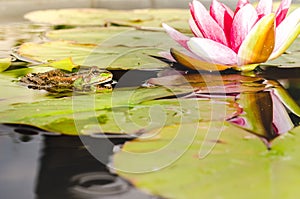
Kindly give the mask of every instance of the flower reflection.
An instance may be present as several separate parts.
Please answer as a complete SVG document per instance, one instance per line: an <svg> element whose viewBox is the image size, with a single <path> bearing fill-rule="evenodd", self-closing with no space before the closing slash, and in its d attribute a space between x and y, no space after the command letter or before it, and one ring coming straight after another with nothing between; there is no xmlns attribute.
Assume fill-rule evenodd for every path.
<svg viewBox="0 0 300 199"><path fill-rule="evenodd" d="M295 126L289 114L293 114L300 117L300 109L298 105L290 96L284 88L274 81L265 81L271 87L265 91L257 93L242 93L237 96L237 101L241 109L240 114L236 117L229 120L232 123L244 129L265 139L266 143L270 142L272 140L276 137L287 132Z"/></svg>

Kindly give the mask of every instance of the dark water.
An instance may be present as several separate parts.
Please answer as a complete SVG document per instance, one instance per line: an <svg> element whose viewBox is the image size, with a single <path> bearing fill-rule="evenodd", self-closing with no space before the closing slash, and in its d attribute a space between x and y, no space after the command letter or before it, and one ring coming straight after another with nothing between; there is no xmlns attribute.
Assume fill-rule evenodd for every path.
<svg viewBox="0 0 300 199"><path fill-rule="evenodd" d="M88 145L84 146L79 137L73 136L50 135L25 126L12 126L0 125L0 148L1 152L0 159L0 198L3 199L66 199L81 199L98 198L113 199L122 198L127 199L136 198L147 199L154 198L134 188L124 180L109 172L107 165L109 158L113 152L113 146L122 144L126 139L117 139L95 138L88 137L86 138L89 143L97 144L101 158L101 162L94 158L87 150Z"/></svg>
<svg viewBox="0 0 300 199"><path fill-rule="evenodd" d="M78 137L49 134L39 130L24 126L14 126L0 125L0 199L85 199L96 198L115 199L119 198L124 199L133 199L131 198L143 199L156 198L136 189L122 179L110 172L106 165L109 161L110 156L112 155L114 146L124 143L127 139L115 138L111 139L86 137L89 143L96 143L99 147L99 156L101 156L101 162L95 159L89 152ZM46 26L26 24L13 24L0 27L0 56L6 56L10 54L10 49L26 41L41 41L40 34L50 28ZM269 79L274 79L282 84L296 101L300 104L300 69L279 69L271 68L261 72L261 75ZM144 78L137 70L136 77L142 77L142 79L126 79L125 86L131 86L152 76L153 74L146 74ZM294 117L295 123L299 123L298 118Z"/></svg>

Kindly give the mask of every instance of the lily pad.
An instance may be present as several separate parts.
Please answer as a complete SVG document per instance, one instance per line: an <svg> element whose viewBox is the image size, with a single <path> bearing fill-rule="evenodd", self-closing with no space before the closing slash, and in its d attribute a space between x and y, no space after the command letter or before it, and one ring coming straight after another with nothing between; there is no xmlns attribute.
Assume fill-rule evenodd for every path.
<svg viewBox="0 0 300 199"><path fill-rule="evenodd" d="M53 61L49 61L48 65L51 67L64 70L72 72L71 71L74 69L79 67L77 66L73 63L71 58L69 57L70 58L61 59L63 60Z"/></svg>
<svg viewBox="0 0 300 199"><path fill-rule="evenodd" d="M13 104L22 103L27 103L39 101L47 99L47 96L45 92L43 92L35 90L30 90L20 84L16 83L17 79L22 76L28 73L33 72L41 72L46 71L51 69L52 68L42 67L35 67L33 68L25 68L8 71L6 71L0 74L0 102L1 100L0 107L0 111L3 111L9 109L9 106Z"/></svg>
<svg viewBox="0 0 300 199"><path fill-rule="evenodd" d="M110 47L103 47L93 44L81 44L64 41L53 41L55 42L37 43L25 43L21 45L17 52L18 58L33 62L48 64L54 62L58 63L62 60L69 58L71 58L74 65L87 66L98 66L99 68L115 70L122 69L120 70L137 69L150 69L148 70L159 69L169 67L168 64L158 60L149 55L158 55L157 53L162 50L159 48L148 47L134 48L130 48L122 46ZM60 66L56 64L56 68Z"/></svg>
<svg viewBox="0 0 300 199"><path fill-rule="evenodd" d="M171 22L169 23L176 26L172 26L179 29L183 31L189 32L189 27L187 22L190 16L188 10L178 9L146 9L127 11L129 10L117 10L95 9L62 9L58 10L50 10L34 11L29 13L25 15L25 18L34 22L42 23L46 23L54 25L64 25L87 26L102 26L111 24L116 25L130 26L139 27L147 26L148 27L161 27L161 23L166 22L166 23Z"/></svg>
<svg viewBox="0 0 300 199"><path fill-rule="evenodd" d="M50 31L46 35L49 39L54 40L64 40L73 41L77 42L82 43L96 44L102 47L124 46L129 47L135 48L144 47L156 47L166 51L175 46L180 49L180 46L173 40L163 31L154 31L138 30L131 28L117 27L100 27L96 28L94 27L92 28L84 28L66 29Z"/></svg>
<svg viewBox="0 0 300 199"><path fill-rule="evenodd" d="M93 25L103 26L107 23L113 18L117 19L124 18L129 21L132 20L150 20L153 18L149 15L132 15L128 13L125 17L125 11L113 11L105 9L62 9L58 10L45 10L35 11L28 13L23 17L34 22L43 23L48 23L54 25L84 25L82 26Z"/></svg>
<svg viewBox="0 0 300 199"><path fill-rule="evenodd" d="M294 199L300 194L298 177L297 173L300 165L300 142L300 127L280 137L273 142L271 151L267 149L258 137L249 135L246 131L229 125L223 126L220 124L214 122L210 123L200 123L195 133L193 124L176 125L163 128L159 134L149 135L149 139L143 138L128 142L123 146L122 150L115 154L113 158L113 164L114 168L118 174L128 180L136 187L149 193L165 198L214 198L233 199L242 197L246 199L259 198L277 198ZM223 129L220 137L215 140L206 140L206 134L209 130L210 126L218 126ZM203 144L207 142L215 142L215 146L207 156L201 159L199 157L199 153L203 148ZM165 158L170 164L166 167L162 168ZM134 173L134 171L143 171L143 169L148 169L142 173ZM182 155L175 159L174 153ZM179 139L184 136L190 139ZM235 191L231 191L233 187Z"/></svg>
<svg viewBox="0 0 300 199"><path fill-rule="evenodd" d="M157 100L152 100L154 99L181 94L181 91L171 91L167 88L147 88L137 89L131 88L127 90L116 90L112 93L102 93L93 95L75 96L67 98L47 100L29 104L23 103L12 105L6 110L0 112L0 123L15 123L32 125L50 131L71 135L101 133L108 133L125 134L123 133L133 134L176 123L197 122L200 120L206 121L214 119L217 120L223 120L235 116L236 112L236 107L233 102L221 101L216 102L208 100L173 99ZM217 110L220 112L214 115L213 110Z"/></svg>
<svg viewBox="0 0 300 199"><path fill-rule="evenodd" d="M58 30L54 30L47 32L45 36L49 39L52 40L60 40L75 41L81 43L101 44L102 42L114 37L122 33L134 30L134 28L122 27L85 27L85 28L63 29Z"/></svg>
<svg viewBox="0 0 300 199"><path fill-rule="evenodd" d="M289 48L286 53L283 54L279 57L274 60L269 61L261 65L264 66L276 66L280 68L295 68L300 67L300 45L300 38L299 36Z"/></svg>

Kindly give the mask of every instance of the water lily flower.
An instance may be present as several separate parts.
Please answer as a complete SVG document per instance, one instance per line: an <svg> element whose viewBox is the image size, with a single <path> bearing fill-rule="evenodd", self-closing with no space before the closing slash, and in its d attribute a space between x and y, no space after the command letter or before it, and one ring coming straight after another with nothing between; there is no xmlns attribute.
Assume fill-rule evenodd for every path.
<svg viewBox="0 0 300 199"><path fill-rule="evenodd" d="M195 37L191 38L179 32L166 24L162 24L167 33L185 49L182 50L171 49L171 54L174 59L181 64L193 69L208 70L224 70L229 68L233 68L237 70L246 71L252 70L261 63L274 59L278 57L287 50L287 49L298 36L300 32L300 7L287 16L287 13L292 0L282 0L277 10L273 13L273 4L272 0L260 0L255 8L248 0L239 0L236 7L235 12L227 6L217 0L212 0L209 13L206 9L199 1L193 0L190 4L190 10L192 17L189 21L189 25Z"/></svg>

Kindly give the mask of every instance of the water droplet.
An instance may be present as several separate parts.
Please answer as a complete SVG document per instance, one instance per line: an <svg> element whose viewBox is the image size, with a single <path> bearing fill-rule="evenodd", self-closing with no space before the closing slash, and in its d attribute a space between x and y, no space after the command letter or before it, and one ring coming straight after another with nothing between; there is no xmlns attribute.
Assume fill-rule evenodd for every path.
<svg viewBox="0 0 300 199"><path fill-rule="evenodd" d="M119 177L116 176L108 173L100 172L93 172L89 173L85 173L74 176L71 180L72 186L71 190L74 194L79 195L83 197L88 197L98 195L114 195L122 193L128 191L130 187L128 183Z"/></svg>

